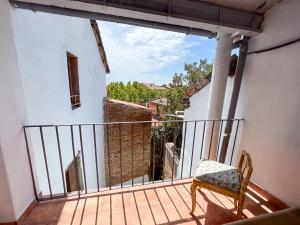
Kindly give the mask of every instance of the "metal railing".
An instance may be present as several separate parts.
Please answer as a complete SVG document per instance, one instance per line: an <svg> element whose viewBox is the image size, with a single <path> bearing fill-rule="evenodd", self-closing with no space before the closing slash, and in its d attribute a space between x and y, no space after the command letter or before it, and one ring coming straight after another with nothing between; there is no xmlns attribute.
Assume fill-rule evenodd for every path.
<svg viewBox="0 0 300 225"><path fill-rule="evenodd" d="M36 198L39 201L76 195L79 197L90 193L132 186L142 185L152 183L178 180L192 177L200 159L207 158L204 152L217 151L216 161L218 159L224 132L227 120L197 120L191 121L173 120L156 122L148 121L121 122L48 125L27 125L23 127L25 138L33 186ZM232 119L233 126L227 160L227 164L232 164L235 158L244 120L240 119ZM218 144L216 149L212 149L212 140L216 126L218 133ZM211 127L210 138L205 140L205 133L209 131L207 127Z"/></svg>

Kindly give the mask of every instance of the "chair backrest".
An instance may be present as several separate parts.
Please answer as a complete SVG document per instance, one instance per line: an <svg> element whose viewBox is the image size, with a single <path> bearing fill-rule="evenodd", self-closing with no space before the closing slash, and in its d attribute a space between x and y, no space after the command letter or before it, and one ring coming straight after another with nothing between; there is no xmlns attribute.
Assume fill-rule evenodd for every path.
<svg viewBox="0 0 300 225"><path fill-rule="evenodd" d="M241 186L240 191L245 192L247 188L247 186L250 180L251 175L253 171L252 163L250 155L245 151L243 150L239 161L238 168L237 168L240 175L241 182Z"/></svg>

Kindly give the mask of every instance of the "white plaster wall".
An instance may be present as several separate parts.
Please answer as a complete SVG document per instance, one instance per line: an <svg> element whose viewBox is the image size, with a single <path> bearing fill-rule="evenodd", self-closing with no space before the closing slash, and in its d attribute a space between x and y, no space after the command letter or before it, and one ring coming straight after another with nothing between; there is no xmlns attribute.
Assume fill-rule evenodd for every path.
<svg viewBox="0 0 300 225"><path fill-rule="evenodd" d="M299 177L300 165L300 143L299 132L300 122L299 118L300 112L300 75L299 77L300 65L299 61L300 55L300 43L296 43L279 49L263 53L248 55L245 67L245 71L244 75L247 85L242 89L246 97L245 102L245 124L241 146L241 149L246 149L252 156L254 171L252 177L253 181L286 203L291 206L299 206L300 202L300 181ZM300 37L299 21L300 19L300 1L296 0L284 0L279 4L267 13L263 26L264 32L251 40L249 44L249 51L262 49L284 43Z"/></svg>
<svg viewBox="0 0 300 225"><path fill-rule="evenodd" d="M27 207L34 198L33 191L27 157L24 138L22 128L23 123L26 122L26 112L21 79L14 39L14 34L12 26L12 21L11 8L8 1L0 1L0 69L0 130L0 223L11 222L16 220Z"/></svg>
<svg viewBox="0 0 300 225"><path fill-rule="evenodd" d="M190 107L185 110L184 115L184 120L192 122L187 122L186 138L185 147L184 146L184 142L183 140L180 161L178 168L179 173L177 173L178 178L181 177L181 167L182 169L182 176L185 177L193 176L197 168L199 163L203 136L204 126L204 122L197 122L195 135L194 150L193 149L193 142L195 122L192 121L196 120L205 120L207 115L208 103L210 87L211 85L209 84L193 95L190 99ZM234 78L227 77L227 81L222 116L223 120L227 118L229 107L232 90L233 88ZM233 148L233 144L235 132L236 132L237 122L234 122L232 131L232 135L229 144L229 149L225 163L230 163L230 159ZM244 97L243 95L239 97L237 109L235 118L242 119L243 117L243 101ZM234 153L238 152L239 145L242 133L243 127L243 122L240 122L239 129L237 134L236 145L235 143ZM223 134L226 123L224 122L222 126L222 134ZM236 162L236 154L234 154L233 160L233 164L237 163ZM204 141L203 143L202 154L202 159L204 156ZM220 149L223 137L222 136L220 140L219 149ZM185 125L183 128L183 135L185 131ZM191 159L193 153L193 159Z"/></svg>
<svg viewBox="0 0 300 225"><path fill-rule="evenodd" d="M101 60L95 38L89 20L18 9L13 9L13 27L16 34L15 40L23 85L24 95L28 119L27 124L67 124L90 123L99 123L103 121L102 99L106 94L106 76L104 67ZM54 127L44 129L45 146L48 163L50 180L53 194L63 193L63 188L58 151ZM38 186L38 191L48 196L49 190L39 130L30 128L29 132L31 151L34 156L34 161ZM86 171L87 189L96 189L96 169L92 126L83 126L82 129L84 154ZM66 52L68 51L78 57L79 82L80 90L81 106L73 111L71 107ZM64 172L73 159L70 127L60 127L59 130ZM97 144L100 186L105 186L104 174L103 128L97 126ZM78 126L74 126L75 152L81 150L79 138Z"/></svg>
<svg viewBox="0 0 300 225"><path fill-rule="evenodd" d="M1 145L0 148L0 194L1 192L0 201L0 205L1 203L0 210L0 223L3 222L13 221L15 217L14 212L13 204L10 189L9 183L7 175L7 171L5 167L5 163L3 155Z"/></svg>
<svg viewBox="0 0 300 225"><path fill-rule="evenodd" d="M184 112L185 120L189 119L192 120L202 120L206 118L207 112L208 103L208 99L210 88L210 83L196 93L189 99L190 101L190 105Z"/></svg>

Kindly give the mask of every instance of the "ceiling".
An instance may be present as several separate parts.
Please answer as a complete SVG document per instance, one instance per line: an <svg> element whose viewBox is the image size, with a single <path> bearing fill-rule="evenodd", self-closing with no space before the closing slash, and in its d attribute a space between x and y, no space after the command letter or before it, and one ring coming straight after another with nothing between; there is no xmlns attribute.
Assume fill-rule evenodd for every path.
<svg viewBox="0 0 300 225"><path fill-rule="evenodd" d="M258 34L262 32L261 27L263 20L263 14L269 9L282 0L10 0L14 6L35 11L40 11L66 15L94 19L149 27L205 36L210 36L214 35L218 32L229 33L239 33L250 37Z"/></svg>
<svg viewBox="0 0 300 225"><path fill-rule="evenodd" d="M256 10L256 12L264 14L265 12L276 4L280 2L282 0L200 0L203 2L207 2L215 4L229 7L243 10L252 12Z"/></svg>

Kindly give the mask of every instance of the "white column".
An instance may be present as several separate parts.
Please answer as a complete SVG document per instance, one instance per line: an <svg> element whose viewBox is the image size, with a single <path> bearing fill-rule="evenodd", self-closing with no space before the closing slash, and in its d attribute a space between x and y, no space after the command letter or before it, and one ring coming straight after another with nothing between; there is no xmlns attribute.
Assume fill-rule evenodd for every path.
<svg viewBox="0 0 300 225"><path fill-rule="evenodd" d="M230 34L218 33L217 38L217 43L214 61L213 67L211 84L210 88L208 108L207 115L207 120L217 120L221 119L226 88L227 78L229 67L231 54L233 39ZM203 158L216 159L217 148L219 136L220 122L207 122L205 132Z"/></svg>

